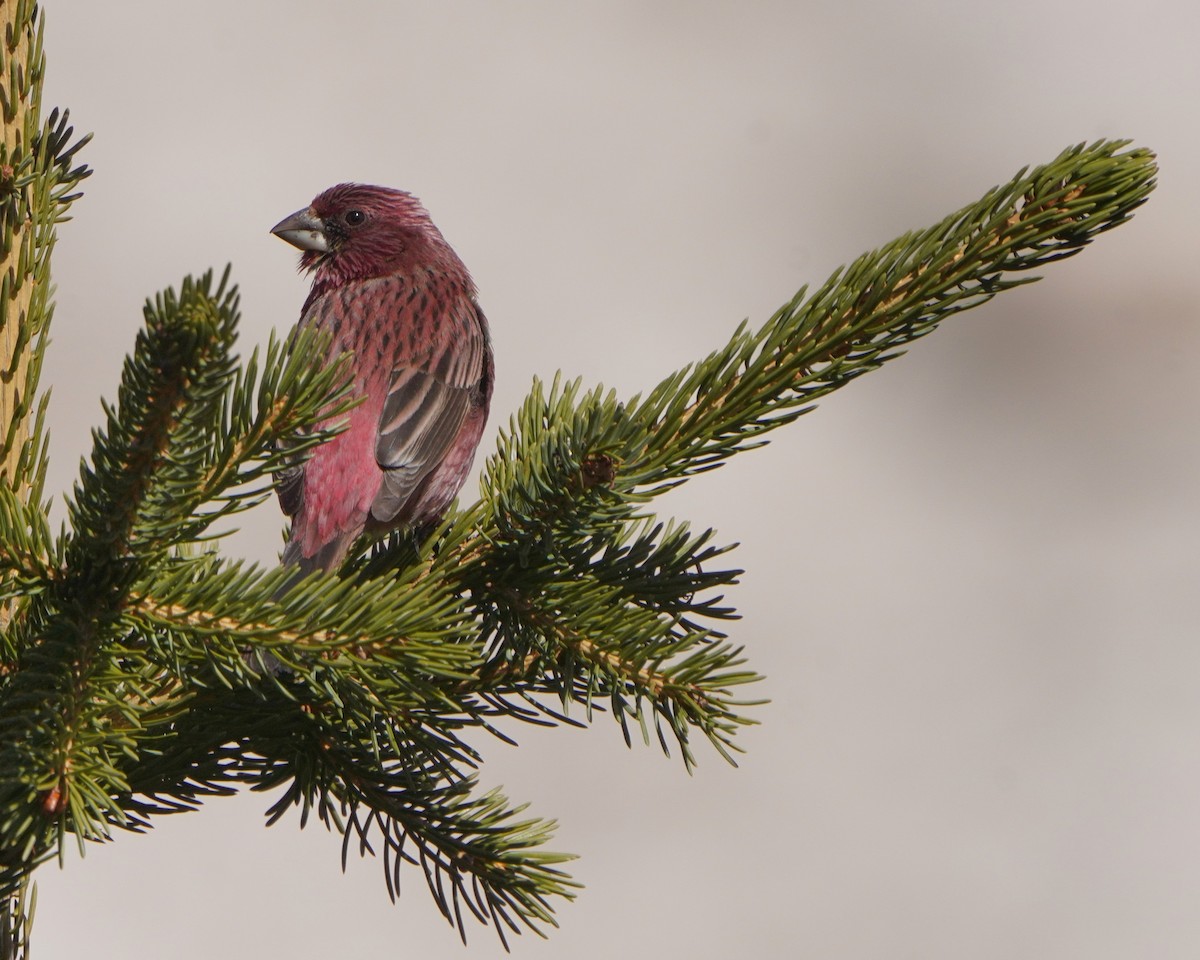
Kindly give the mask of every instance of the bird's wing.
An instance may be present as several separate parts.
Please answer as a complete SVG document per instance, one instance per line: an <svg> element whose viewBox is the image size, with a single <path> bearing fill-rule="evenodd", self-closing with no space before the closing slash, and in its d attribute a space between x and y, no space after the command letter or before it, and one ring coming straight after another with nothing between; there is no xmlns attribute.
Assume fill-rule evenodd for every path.
<svg viewBox="0 0 1200 960"><path fill-rule="evenodd" d="M464 298L444 320L456 335L446 341L444 348L417 365L399 364L392 372L379 424L375 456L384 473L382 485L372 504L371 514L379 522L393 521L419 486L447 457L471 409L481 402L480 391L485 366L486 338L476 304Z"/></svg>

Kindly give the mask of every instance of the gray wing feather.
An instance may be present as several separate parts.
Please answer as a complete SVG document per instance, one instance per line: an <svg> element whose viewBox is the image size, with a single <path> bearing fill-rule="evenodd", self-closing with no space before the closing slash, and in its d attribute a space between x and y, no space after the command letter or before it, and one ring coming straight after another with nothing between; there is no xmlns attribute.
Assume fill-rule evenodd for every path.
<svg viewBox="0 0 1200 960"><path fill-rule="evenodd" d="M385 401L375 456L384 472L383 483L372 504L371 512L376 521L387 522L395 518L409 498L425 479L440 463L458 435L472 404L472 389L448 385L429 373L411 368L402 368L393 376L393 387Z"/></svg>
<svg viewBox="0 0 1200 960"><path fill-rule="evenodd" d="M463 300L451 306L450 324L464 334L452 347L418 365L400 365L393 371L380 421L380 432L375 449L376 459L384 472L383 483L371 506L371 515L384 524L396 518L415 491L441 463L453 445L472 407L478 403L480 380L484 373L487 339L481 315L473 301Z"/></svg>

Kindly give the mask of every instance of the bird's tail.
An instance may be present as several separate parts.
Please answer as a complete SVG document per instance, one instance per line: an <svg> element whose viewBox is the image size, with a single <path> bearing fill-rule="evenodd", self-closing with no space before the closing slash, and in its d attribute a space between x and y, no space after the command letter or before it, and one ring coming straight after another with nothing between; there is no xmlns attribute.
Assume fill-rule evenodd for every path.
<svg viewBox="0 0 1200 960"><path fill-rule="evenodd" d="M276 600L281 598L303 579L315 571L333 572L340 568L354 542L361 531L351 530L336 537L320 547L311 557L303 555L300 542L295 538L289 539L281 555L281 566L294 568L292 575L286 578L276 590L274 596Z"/></svg>
<svg viewBox="0 0 1200 960"><path fill-rule="evenodd" d="M324 545L311 556L303 556L298 539L289 539L282 553L281 566L292 568L290 574L282 580L272 596L274 600L279 601L307 576L317 570L332 572L339 568L358 535L358 531L351 531ZM273 655L265 651L247 651L245 655L246 662L254 668L279 676L288 672Z"/></svg>

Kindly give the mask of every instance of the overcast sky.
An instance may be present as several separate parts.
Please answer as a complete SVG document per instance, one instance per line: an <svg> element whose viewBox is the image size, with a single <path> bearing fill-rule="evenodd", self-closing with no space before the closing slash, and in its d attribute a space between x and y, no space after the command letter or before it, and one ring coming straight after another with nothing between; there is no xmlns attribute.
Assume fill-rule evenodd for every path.
<svg viewBox="0 0 1200 960"><path fill-rule="evenodd" d="M1143 212L1044 279L952 321L900 359L836 395L759 450L675 493L661 508L739 543L736 638L767 680L739 770L703 748L695 777L648 747L626 750L611 720L586 731L522 730L520 749L485 742L485 780L562 824L555 846L582 854L573 871L587 886L546 943L528 936L513 946L516 957L858 958L1195 957L1200 950L1200 716L1196 614L1200 560L1196 242L1200 184L1200 7L1191 2L799 2L209 2L47 0L48 105L70 106L77 128L96 132L83 157L95 170L55 253L58 305L44 379L53 386L51 487L68 488L139 325L142 299L187 274L231 262L243 292L245 350L294 322L306 290L292 251L267 230L335 181L379 182L416 192L475 275L495 339L499 381L482 458L535 377L562 371L631 394L724 342L743 317L760 323L798 288L906 230L935 222L1017 171L1079 141L1125 136L1160 152L1162 183ZM376 862L355 862L341 875L337 840L289 819L263 830L265 797L220 802L41 871L35 947L37 957L499 957L492 933L474 928L466 951L435 910L416 869L393 907ZM265 562L277 556L282 522L274 503L261 506L224 550Z"/></svg>

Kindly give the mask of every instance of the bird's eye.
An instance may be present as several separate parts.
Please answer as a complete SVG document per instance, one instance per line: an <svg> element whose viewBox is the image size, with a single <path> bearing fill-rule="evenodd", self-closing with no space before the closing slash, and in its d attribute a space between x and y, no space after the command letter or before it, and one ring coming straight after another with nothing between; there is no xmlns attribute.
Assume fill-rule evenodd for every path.
<svg viewBox="0 0 1200 960"><path fill-rule="evenodd" d="M347 225L352 227L360 225L366 220L366 214L360 210L354 209L346 212L343 219Z"/></svg>

